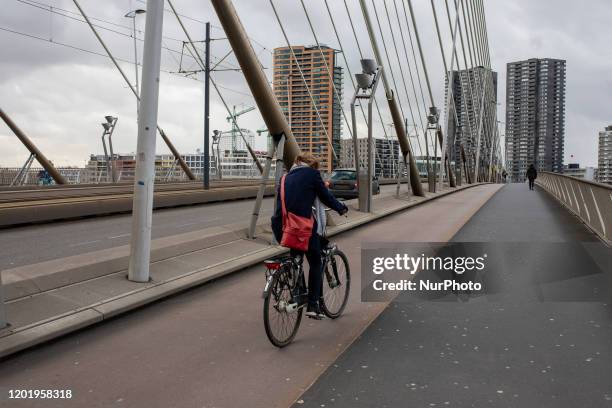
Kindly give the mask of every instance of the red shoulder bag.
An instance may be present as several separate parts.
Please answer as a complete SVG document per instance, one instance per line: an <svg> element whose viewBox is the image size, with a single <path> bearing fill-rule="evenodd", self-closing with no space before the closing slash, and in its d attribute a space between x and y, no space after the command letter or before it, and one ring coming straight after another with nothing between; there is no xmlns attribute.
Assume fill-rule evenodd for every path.
<svg viewBox="0 0 612 408"><path fill-rule="evenodd" d="M286 210L285 199L285 176L282 176L280 188L282 209L283 225L283 235L281 241L281 245L285 247L305 252L308 250L310 237L311 237L314 224L314 220L313 215L309 218L304 217L291 213Z"/></svg>

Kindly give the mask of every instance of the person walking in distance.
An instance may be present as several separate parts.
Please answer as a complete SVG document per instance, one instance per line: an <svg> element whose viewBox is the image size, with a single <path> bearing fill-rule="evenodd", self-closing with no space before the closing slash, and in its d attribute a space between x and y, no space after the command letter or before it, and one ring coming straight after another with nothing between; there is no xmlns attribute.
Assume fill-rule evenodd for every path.
<svg viewBox="0 0 612 408"><path fill-rule="evenodd" d="M534 165L532 163L527 170L526 175L528 179L529 183L529 188L530 190L534 190L534 182L537 177L537 171Z"/></svg>

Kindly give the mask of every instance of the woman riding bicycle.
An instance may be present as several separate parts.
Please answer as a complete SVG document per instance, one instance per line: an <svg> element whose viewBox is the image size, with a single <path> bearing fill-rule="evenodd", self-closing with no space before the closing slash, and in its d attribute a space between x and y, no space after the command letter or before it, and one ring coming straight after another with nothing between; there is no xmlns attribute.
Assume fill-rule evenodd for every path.
<svg viewBox="0 0 612 408"><path fill-rule="evenodd" d="M337 200L325 185L318 170L319 162L315 157L307 154L297 155L294 163L289 172L284 178L284 190L286 211L307 219L313 215L313 206L319 207L321 203L343 215L348 211L347 206ZM311 318L320 319L324 317L319 304L319 299L321 295L322 277L321 250L322 234L325 226L321 216L316 217L316 213L320 214L324 211L315 211L315 219L306 254L310 268L308 280L308 303L306 315ZM276 211L272 219L272 227L276 240L281 243L283 222L280 186L277 195ZM291 254L296 255L301 252L292 249Z"/></svg>

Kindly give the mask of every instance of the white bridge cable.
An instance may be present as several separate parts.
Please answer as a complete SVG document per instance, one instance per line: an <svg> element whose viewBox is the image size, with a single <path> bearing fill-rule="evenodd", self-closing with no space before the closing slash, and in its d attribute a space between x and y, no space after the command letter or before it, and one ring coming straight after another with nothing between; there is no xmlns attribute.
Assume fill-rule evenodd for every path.
<svg viewBox="0 0 612 408"><path fill-rule="evenodd" d="M455 169L459 161L456 154L456 142L457 128L459 125L459 120L455 101L454 88L454 63L458 62L456 50L457 31L459 20L459 14L456 15L454 28L450 27L452 38L451 62L450 71L447 64L443 45L434 0L431 0L431 4L440 48L444 67L447 84L447 92L448 104L451 107L455 123L455 128L453 132L453 138L450 144L452 147L450 159L455 161ZM448 124L450 119L449 116L451 112L446 112L447 125L446 130L447 134L449 132L449 128ZM465 101L466 97L464 94L463 100ZM460 83L462 79L459 77ZM459 145L462 145L461 140Z"/></svg>
<svg viewBox="0 0 612 408"><path fill-rule="evenodd" d="M487 149L485 151L489 161L487 179L492 177L493 154L496 154L496 144L498 143L497 110L494 87L494 78L492 69L490 63L490 51L488 41L488 33L486 29L486 20L484 12L484 6L482 2L472 0L472 8L479 38L481 43L483 59L483 64L488 72L487 79L490 83L489 92L490 103L493 104L493 113L488 118L487 128L490 131L488 136L485 140ZM485 177L484 172L482 177ZM487 158L485 155L485 162Z"/></svg>
<svg viewBox="0 0 612 408"><path fill-rule="evenodd" d="M327 0L324 0L327 12L331 22L334 33L340 49L339 51L343 58L348 75L351 81L352 87L353 89L357 88L347 58L340 37L338 33L333 15L329 7ZM387 142L389 148L392 153L393 151L392 146L385 128L383 127L384 136ZM368 120L364 110L362 104L359 104L360 110L363 116L364 121L367 127L368 125ZM381 166L381 172L383 169L383 163L380 157L380 155L377 149L374 149L377 158ZM381 115L375 98L374 101L379 115ZM360 45L356 43L360 54L362 57ZM382 116L380 116L380 117L382 122ZM349 126L349 130L351 125L346 125ZM352 142L350 145L353 146ZM352 137L352 131L351 134Z"/></svg>
<svg viewBox="0 0 612 408"><path fill-rule="evenodd" d="M406 64L413 92L415 105L417 110L417 115L419 119L423 133L423 134L427 131L423 121L424 114L422 114L418 97L410 60L409 59L409 55L401 22L396 0L393 0L396 17L404 50L404 55L406 60ZM418 73L418 66L416 62L415 56L413 52L415 72L416 70L420 81L420 76ZM423 152L417 132L417 140L421 156L423 156ZM413 123L416 131L416 123L411 109ZM409 35L411 35L408 24L406 27ZM422 94L422 86L421 88L421 96Z"/></svg>
<svg viewBox="0 0 612 408"><path fill-rule="evenodd" d="M484 103L484 91L480 79L482 78L477 73L476 67L478 64L472 48L473 38L471 34L470 25L467 18L465 4L464 0L455 0L456 7L458 12L460 11L463 17L464 27L468 52L472 72L471 79L469 73L467 74L469 84L471 84L473 77L474 86L476 89L476 97L472 96L473 100L473 113L477 130L471 142L471 147L470 156L473 160L473 164L472 166L475 180L477 180L478 176L477 172L478 166L477 162L480 139L482 107L481 105Z"/></svg>
<svg viewBox="0 0 612 408"><path fill-rule="evenodd" d="M391 64L391 59L390 59L387 46L380 21L376 5L375 0L371 0L379 32L383 46L384 51L387 61L387 65L384 70L390 72L393 84L393 87L396 94L396 99L399 106L402 118L406 117L404 113L402 104L400 96L399 88L396 81L393 68ZM384 67L384 61L382 61Z"/></svg>
<svg viewBox="0 0 612 408"><path fill-rule="evenodd" d="M411 0L407 0L415 34L416 41L418 46L422 64L423 72L425 77L427 88L429 95L432 108L434 105L435 107L435 103L432 91L430 82L426 63L425 58L420 39L418 28L416 23L416 19Z"/></svg>
<svg viewBox="0 0 612 408"><path fill-rule="evenodd" d="M469 160L469 148L475 139L474 130L472 124L472 118L474 118L474 122L476 122L475 113L476 104L472 85L472 81L470 77L470 67L467 54L465 50L465 46L460 19L457 19L459 29L458 29L464 65L464 72L466 80L462 79L460 64L459 65L458 52L455 56L459 71L459 82L461 87L462 97L464 104L466 119L469 130L469 140L465 139L465 132L461 129L461 134L464 144L464 148L466 152L466 160ZM452 31L452 26L450 8L448 4L448 0L445 1L446 12L449 26ZM456 17L460 15L458 1L454 0ZM465 82L467 82L467 86L469 93L465 91ZM468 95L469 97L470 104L468 107Z"/></svg>
<svg viewBox="0 0 612 408"><path fill-rule="evenodd" d="M339 45L342 56L354 90L356 87L354 79L339 35L337 29L332 13L327 0L324 0L325 5L337 40ZM374 97L373 101L379 118L379 123L381 126L385 140L390 151L394 152L393 146L387 132L379 105L377 99ZM363 61L364 57L360 43L354 26L352 17L346 0L344 0L344 5L350 24L360 58ZM363 105L359 102L359 106L363 116L366 126L369 126L368 120L364 110ZM384 170L378 149L374 149L376 157L381 165L381 171ZM376 122L373 118L372 122ZM399 157L395 158L399 161Z"/></svg>
<svg viewBox="0 0 612 408"><path fill-rule="evenodd" d="M364 59L364 55L362 51L358 37L356 32L351 14L346 0L344 0L344 4L355 41L361 59ZM388 139L388 135L385 126L385 122L382 115L378 102L375 97L374 102L385 137ZM345 54L342 50L344 60L348 70L350 71L349 65ZM337 38L340 44L340 40L332 17L332 22ZM325 0L326 5L331 19L331 13L328 6L327 0ZM352 82L353 80L352 76L351 78ZM353 81L353 86L355 86L354 83Z"/></svg>
<svg viewBox="0 0 612 408"><path fill-rule="evenodd" d="M410 24L406 7L404 0L401 0L406 29L408 36L413 64L416 74L419 92L420 93L423 110L424 113L421 113L420 107L418 99L416 101L419 112L419 117L427 117L427 113L428 109L424 93L422 80L419 67L419 63L416 54L412 32L410 28ZM424 130L423 129L424 134L426 131L425 126L423 126ZM415 85L413 80L413 88L416 89ZM425 147L429 150L429 144Z"/></svg>
<svg viewBox="0 0 612 408"><path fill-rule="evenodd" d="M481 142L484 124L484 117L486 113L486 107L489 103L488 99L491 93L489 85L493 83L486 74L487 68L485 63L482 59L482 50L479 36L476 30L476 24L472 10L469 9L470 0L461 0L465 25L469 28L469 39L471 39L472 47L470 47L470 41L468 41L468 48L470 52L474 57L474 61L483 68L479 70L478 81L476 82L479 87L479 92L482 92L481 100L479 108L480 113L478 121L479 121L475 152L475 172L476 182L480 178L481 160ZM485 149L486 147L486 139L485 141Z"/></svg>
<svg viewBox="0 0 612 408"><path fill-rule="evenodd" d="M399 0L401 1L404 14L404 17L411 49L411 53L413 60L418 83L422 102L425 112L427 112L427 104L425 101L425 99L422 82L418 61L416 55L412 33L410 29L410 25L407 11L404 0Z"/></svg>
<svg viewBox="0 0 612 408"><path fill-rule="evenodd" d="M269 0L271 6L288 47L290 49L291 55L297 67L305 87L308 93L313 107L321 125L321 127L324 131L326 138L327 138L330 149L335 160L339 160L334 148L332 139L328 133L327 129L320 114L317 104L308 85L304 74L300 64L298 60L294 50L290 42L277 10L274 4L273 0Z"/></svg>
<svg viewBox="0 0 612 408"><path fill-rule="evenodd" d="M403 85L407 100L407 102L411 117L413 123L416 125L414 113L411 101L410 100L410 93L409 93L400 57L394 32L393 27L387 5L387 0L384 0L383 2L392 39L398 64ZM425 132L425 128L419 111L419 116L420 122L424 132ZM409 71L410 77L412 80L412 73L410 69L410 65L406 64ZM417 140L422 156L422 149L419 140L417 136ZM396 15L399 24L399 16ZM404 51L406 50L404 41ZM417 105L418 109L418 101L415 101ZM414 90L414 82L413 84L413 92ZM401 24L400 27L400 33L401 31ZM403 33L402 36L402 42L403 40ZM395 10L397 11L397 7ZM407 54L406 59L407 61Z"/></svg>
<svg viewBox="0 0 612 408"><path fill-rule="evenodd" d="M451 33L452 46L450 59L451 61L450 69L447 64L437 13L434 0L431 0L431 4L441 55L443 63L447 88L446 96L447 102L445 105L445 113L446 125L443 150L445 151L449 158L448 166L450 171L455 171L457 162L456 159L456 128L453 134L452 141L449 141L449 129L450 117L452 113L455 124L458 124L458 116L455 102L454 87L454 67L456 52L456 44L458 24L458 18L455 19L455 25ZM450 166L453 160L455 160L455 167ZM447 145L452 146L449 153L447 149ZM441 158L444 160L444 153ZM441 175L439 180L442 180Z"/></svg>
<svg viewBox="0 0 612 408"><path fill-rule="evenodd" d="M399 107L401 114L402 118L406 117L404 113L402 105L398 86L395 78L394 71L392 66L383 32L375 2L375 0L372 0L372 4L374 11L377 24L383 45L384 52L387 60L387 68L383 69L390 72L395 92L395 98ZM409 136L407 140L412 151L413 150ZM419 142L419 149L420 145L417 132L417 142ZM382 64L384 67L384 61L380 61ZM385 77L383 73L383 80Z"/></svg>
<svg viewBox="0 0 612 408"><path fill-rule="evenodd" d="M353 133L347 117L341 95L337 89L330 68L315 31L309 14L303 0L300 0L303 9L309 26L314 38L319 51L324 62L329 80L332 85L334 95L335 95L343 117L345 121L350 136L353 137ZM385 170L379 154L378 149L374 148L375 153L380 165L381 171ZM364 107L360 104L361 111L364 116L364 120L367 122L363 108ZM352 76L351 81L355 87ZM357 155L356 151L353 155ZM333 111L333 104L332 109Z"/></svg>
<svg viewBox="0 0 612 408"><path fill-rule="evenodd" d="M436 106L432 90L428 72L424 53L421 42L415 14L413 9L411 0L407 0L409 10L411 18L416 41L418 48L425 80L428 93L430 100L431 108ZM438 139L437 134L434 134L431 141L432 146L435 152L438 143ZM437 160L434 156L434 167ZM428 158L429 160L429 153Z"/></svg>
<svg viewBox="0 0 612 408"><path fill-rule="evenodd" d="M328 77L333 89L333 93L341 110L342 115L344 119L351 138L353 133L345 112L343 101L334 81L334 77L332 74L324 52L321 46L311 21L310 16L305 5L304 0L300 0L303 9L309 26L315 40L316 45L320 53L323 60ZM333 104L332 109L333 111Z"/></svg>

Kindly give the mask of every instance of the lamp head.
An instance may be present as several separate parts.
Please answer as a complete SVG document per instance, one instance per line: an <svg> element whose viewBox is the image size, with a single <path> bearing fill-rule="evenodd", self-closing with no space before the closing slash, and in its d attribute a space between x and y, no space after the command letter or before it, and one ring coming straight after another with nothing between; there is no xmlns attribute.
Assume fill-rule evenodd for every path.
<svg viewBox="0 0 612 408"><path fill-rule="evenodd" d="M113 122L116 118L112 116L108 115L106 116L105 117L106 121L110 124L114 123Z"/></svg>
<svg viewBox="0 0 612 408"><path fill-rule="evenodd" d="M372 59L362 59L361 62L362 67L362 71L367 74L374 75L376 72L378 68L376 61Z"/></svg>
<svg viewBox="0 0 612 408"><path fill-rule="evenodd" d="M134 18L135 20L136 15L145 13L147 11L143 9L137 9L135 10L130 11L123 16L129 18Z"/></svg>
<svg viewBox="0 0 612 408"><path fill-rule="evenodd" d="M109 131L110 128L110 124L108 123L104 123L100 124L102 125L105 130L105 131Z"/></svg>
<svg viewBox="0 0 612 408"><path fill-rule="evenodd" d="M427 117L428 119L428 123L431 125L435 125L438 123L439 117L439 112L437 108L438 107L433 106L429 108L429 113Z"/></svg>
<svg viewBox="0 0 612 408"><path fill-rule="evenodd" d="M359 88L365 90L369 89L372 83L373 78L370 74L362 73L356 73L355 76L356 81Z"/></svg>

